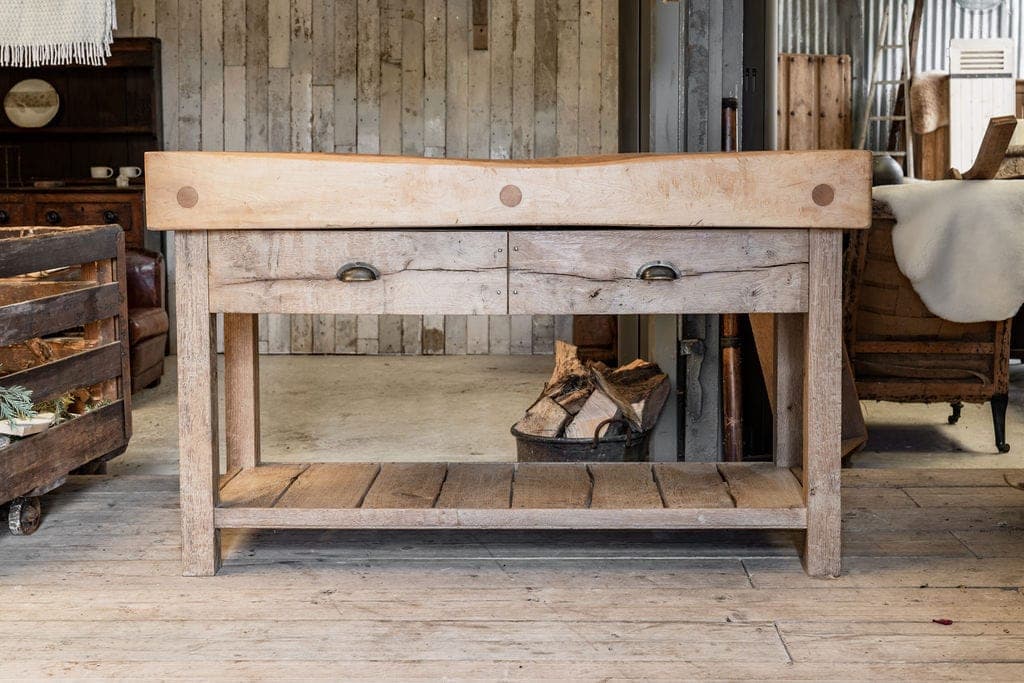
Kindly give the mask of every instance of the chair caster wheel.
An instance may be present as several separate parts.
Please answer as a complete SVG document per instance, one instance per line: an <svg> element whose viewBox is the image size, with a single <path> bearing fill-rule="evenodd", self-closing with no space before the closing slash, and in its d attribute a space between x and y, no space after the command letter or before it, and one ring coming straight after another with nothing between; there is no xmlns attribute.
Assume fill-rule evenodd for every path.
<svg viewBox="0 0 1024 683"><path fill-rule="evenodd" d="M35 532L40 526L42 520L40 500L37 496L27 498L17 498L10 502L8 509L8 528L13 535L27 536Z"/></svg>
<svg viewBox="0 0 1024 683"><path fill-rule="evenodd" d="M953 412L948 416L947 421L949 425L953 425L957 424L961 416L963 406L961 402L957 401L949 404Z"/></svg>
<svg viewBox="0 0 1024 683"><path fill-rule="evenodd" d="M1001 443L996 445L999 453L1008 453L1010 450L1010 445L1007 443Z"/></svg>

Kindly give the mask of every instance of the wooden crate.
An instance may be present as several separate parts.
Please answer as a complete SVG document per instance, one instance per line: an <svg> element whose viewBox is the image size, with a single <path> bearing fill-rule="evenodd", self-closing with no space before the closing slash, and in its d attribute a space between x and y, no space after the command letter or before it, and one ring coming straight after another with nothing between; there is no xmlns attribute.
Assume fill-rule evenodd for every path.
<svg viewBox="0 0 1024 683"><path fill-rule="evenodd" d="M83 341L80 345L54 345L58 350L43 363L20 363L1 370L0 383L30 388L34 403L55 398L83 386L102 398L102 407L61 423L37 435L15 441L0 453L0 503L43 492L71 471L96 460L108 459L123 452L130 438L131 425L124 248L125 236L119 225L64 228L0 228L0 350L7 349L7 358L20 357L14 347L32 339L80 329ZM39 278L40 271L79 266L79 279Z"/></svg>
<svg viewBox="0 0 1024 683"><path fill-rule="evenodd" d="M847 55L780 54L778 58L778 73L777 150L846 149L852 147L852 79L851 58Z"/></svg>
<svg viewBox="0 0 1024 683"><path fill-rule="evenodd" d="M941 319L930 312L896 264L891 237L895 219L887 206L876 201L871 230L852 233L845 254L844 303L844 331L847 348L856 378L856 388L861 399L909 402L984 402L1008 392L1009 321L963 324Z"/></svg>

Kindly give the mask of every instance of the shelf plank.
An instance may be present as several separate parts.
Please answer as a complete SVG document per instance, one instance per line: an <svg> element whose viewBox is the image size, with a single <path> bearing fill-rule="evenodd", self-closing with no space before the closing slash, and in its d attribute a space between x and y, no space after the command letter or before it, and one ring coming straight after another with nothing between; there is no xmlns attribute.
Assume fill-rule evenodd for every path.
<svg viewBox="0 0 1024 683"><path fill-rule="evenodd" d="M379 474L367 493L362 507L374 509L389 508L432 508L438 497L447 469L445 463L386 463L381 466Z"/></svg>
<svg viewBox="0 0 1024 683"><path fill-rule="evenodd" d="M274 506L280 508L358 508L378 475L381 467L376 463L316 463L311 465L295 479Z"/></svg>
<svg viewBox="0 0 1024 683"><path fill-rule="evenodd" d="M226 507L271 507L288 487L309 465L277 464L257 467L243 470L226 482L220 491L220 505Z"/></svg>
<svg viewBox="0 0 1024 683"><path fill-rule="evenodd" d="M591 482L585 464L579 463L519 463L516 469L513 485L512 508L550 509L587 508L590 500Z"/></svg>
<svg viewBox="0 0 1024 683"><path fill-rule="evenodd" d="M594 509L656 509L663 507L663 501L652 475L652 470L650 464L622 463L593 463L588 466L593 480L593 488L590 507Z"/></svg>
<svg viewBox="0 0 1024 683"><path fill-rule="evenodd" d="M512 463L503 464L479 463L450 463L448 467L446 478L436 504L436 508L475 508L508 509L510 505L514 467Z"/></svg>
<svg viewBox="0 0 1024 683"><path fill-rule="evenodd" d="M423 528L577 530L627 529L806 529L806 510L802 508L775 508L753 509L720 508L698 509L618 509L556 508L473 509L461 508L323 509L251 507L222 508L215 509L215 524L218 528L313 529L408 529Z"/></svg>
<svg viewBox="0 0 1024 683"><path fill-rule="evenodd" d="M729 493L728 486L722 478L715 463L694 463L655 463L653 467L654 474L660 487L665 506L669 508L735 508L735 502Z"/></svg>
<svg viewBox="0 0 1024 683"><path fill-rule="evenodd" d="M718 463L718 469L726 481L737 508L799 508L803 506L802 487L789 469L776 467L773 463Z"/></svg>

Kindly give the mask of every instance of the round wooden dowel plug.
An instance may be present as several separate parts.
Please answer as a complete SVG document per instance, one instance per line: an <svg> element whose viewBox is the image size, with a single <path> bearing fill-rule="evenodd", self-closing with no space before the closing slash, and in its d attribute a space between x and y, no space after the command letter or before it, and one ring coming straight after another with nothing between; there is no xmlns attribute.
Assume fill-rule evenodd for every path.
<svg viewBox="0 0 1024 683"><path fill-rule="evenodd" d="M177 193L177 203L184 208L192 208L198 203L198 193L195 188L188 186L183 186Z"/></svg>
<svg viewBox="0 0 1024 683"><path fill-rule="evenodd" d="M828 206L834 201L835 195L834 188L828 184L819 184L812 189L812 200L819 206Z"/></svg>
<svg viewBox="0 0 1024 683"><path fill-rule="evenodd" d="M522 201L522 191L517 186L509 184L509 185L504 186L500 192L500 201L506 206L511 208L516 206Z"/></svg>

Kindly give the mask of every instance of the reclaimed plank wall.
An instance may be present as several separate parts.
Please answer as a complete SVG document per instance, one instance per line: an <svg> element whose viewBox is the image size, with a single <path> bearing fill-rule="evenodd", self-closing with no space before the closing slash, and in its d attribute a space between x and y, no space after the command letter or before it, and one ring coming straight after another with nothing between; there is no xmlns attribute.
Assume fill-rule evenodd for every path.
<svg viewBox="0 0 1024 683"><path fill-rule="evenodd" d="M162 40L165 148L195 150L306 151L482 158L523 158L617 152L618 148L618 0L491 0L488 4L488 49L473 50L472 0L118 0L118 36L157 36ZM261 353L415 354L510 354L551 353L555 336L571 334L571 318L544 316L350 316L270 315L261 321ZM170 275L173 290L173 253L169 253Z"/></svg>

